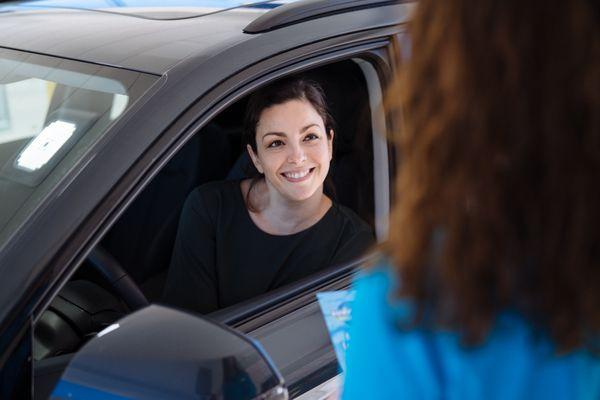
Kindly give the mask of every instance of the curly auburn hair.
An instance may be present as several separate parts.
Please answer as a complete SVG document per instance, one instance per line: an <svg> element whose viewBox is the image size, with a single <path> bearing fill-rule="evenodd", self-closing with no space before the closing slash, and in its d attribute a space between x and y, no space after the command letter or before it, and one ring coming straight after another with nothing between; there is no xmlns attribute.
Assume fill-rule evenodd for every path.
<svg viewBox="0 0 600 400"><path fill-rule="evenodd" d="M576 0L559 2L504 0L420 0L410 27L412 54L390 91L388 101L393 113L402 116L402 130L396 134L402 157L396 185L397 199L386 251L396 266L401 283L399 296L411 298L417 306L416 324L427 319L460 332L466 344L477 344L485 338L497 314L504 310L517 310L537 329L547 333L562 351L590 345L600 333L600 39L598 6L588 0Z"/></svg>

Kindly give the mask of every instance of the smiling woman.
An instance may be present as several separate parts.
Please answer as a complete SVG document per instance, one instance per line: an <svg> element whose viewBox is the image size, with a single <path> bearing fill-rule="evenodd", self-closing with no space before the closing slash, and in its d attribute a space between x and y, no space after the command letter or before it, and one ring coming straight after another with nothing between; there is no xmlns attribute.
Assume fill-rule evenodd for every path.
<svg viewBox="0 0 600 400"><path fill-rule="evenodd" d="M201 186L188 197L181 218L163 300L170 304L205 313L240 302L310 275L318 271L361 255L373 241L370 227L350 210L331 199L323 190L332 158L334 133L322 90L316 83L299 78L288 78L258 91L249 99L245 122L245 144L255 170L255 177L239 181L216 182Z"/></svg>

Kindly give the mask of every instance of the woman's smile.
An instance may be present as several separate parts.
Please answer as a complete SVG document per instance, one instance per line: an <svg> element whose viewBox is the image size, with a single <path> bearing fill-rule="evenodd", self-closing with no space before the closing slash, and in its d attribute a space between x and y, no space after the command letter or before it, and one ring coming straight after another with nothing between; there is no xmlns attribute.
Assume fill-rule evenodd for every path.
<svg viewBox="0 0 600 400"><path fill-rule="evenodd" d="M285 172L281 173L282 176L290 182L295 183L304 181L310 178L313 171L314 171L315 167L311 167L313 168L308 168L300 170Z"/></svg>

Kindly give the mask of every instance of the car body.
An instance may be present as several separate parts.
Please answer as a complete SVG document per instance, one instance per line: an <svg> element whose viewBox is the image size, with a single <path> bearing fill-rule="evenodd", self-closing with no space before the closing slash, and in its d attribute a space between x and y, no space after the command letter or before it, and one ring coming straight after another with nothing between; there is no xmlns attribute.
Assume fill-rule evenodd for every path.
<svg viewBox="0 0 600 400"><path fill-rule="evenodd" d="M42 2L9 3L0 9L0 68L18 73L35 69L35 79L55 79L58 84L111 94L112 113L119 98L128 97L114 115L90 112L72 99L74 110L52 117L71 119L83 133L78 139L51 154L42 167L31 167L26 149L34 145L30 136L0 140L8 155L0 161L5 166L0 175L0 192L4 210L0 218L0 358L2 398L20 398L48 391L36 389L32 339L34 328L46 310L99 245L108 246L134 236L127 217L153 185L161 193L172 191L160 183L168 168L191 147L190 143L215 120L227 124L227 110L234 110L252 90L271 81L297 72L314 72L350 96L355 91L369 108L367 145L369 156L361 158L361 149L339 150L347 156L337 169L349 176L358 163L367 163L366 183L342 180L341 191L352 191L357 204L367 203L373 228L379 240L385 239L394 156L393 148L383 135L389 127L380 106L384 87L394 74L396 52L404 38L403 28L413 4L395 1L306 1L279 6L276 2L216 9L189 1L182 7L144 7L136 1L137 8L98 7L94 10ZM214 314L210 317L258 340L281 371L292 396L299 395L337 375L338 366L314 295L317 291L347 288L359 260L349 265L337 266L296 284ZM334 80L344 71L361 77L361 92ZM149 244L138 238L139 254L153 258ZM69 359L46 368L59 376ZM341 99L337 102L346 110L352 107ZM18 80L5 78L7 87ZM218 173L209 179L223 178Z"/></svg>

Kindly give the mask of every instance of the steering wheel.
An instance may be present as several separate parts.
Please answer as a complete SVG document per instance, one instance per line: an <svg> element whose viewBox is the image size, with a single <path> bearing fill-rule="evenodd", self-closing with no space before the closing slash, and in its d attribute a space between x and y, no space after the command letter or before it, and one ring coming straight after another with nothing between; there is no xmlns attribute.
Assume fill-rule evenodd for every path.
<svg viewBox="0 0 600 400"><path fill-rule="evenodd" d="M127 273L116 259L98 244L89 254L88 259L97 272L99 272L106 281L110 284L114 291L125 303L132 311L148 306L149 302L136 283Z"/></svg>
<svg viewBox="0 0 600 400"><path fill-rule="evenodd" d="M80 285L75 292L67 290L70 294L62 293L68 296L79 291L80 296L74 296L81 302L77 305L84 306L83 310L58 296L53 310L52 304L40 318L36 325L33 337L34 343L35 370L34 377L35 399L48 398L73 355L89 335L102 324L106 324L118 315L114 304L119 301L114 296L119 297L130 310L134 311L150 304L138 286L117 261L103 248L98 246L88 255L88 260L94 268L111 287L114 293L109 295L107 291L88 281L79 281ZM108 304L103 304L99 307L94 303L104 303ZM82 282L87 286L81 286Z"/></svg>

